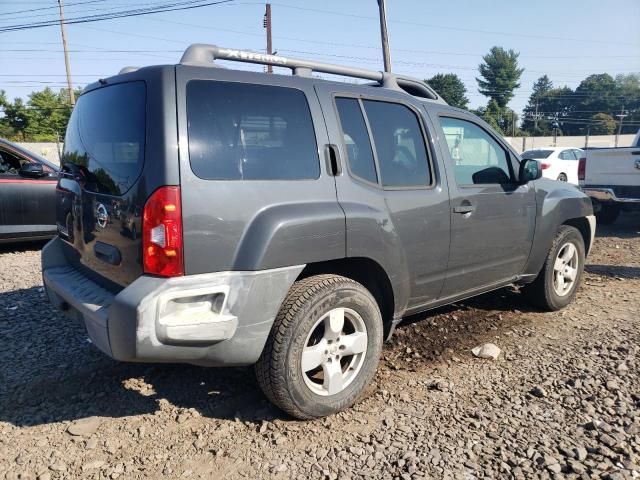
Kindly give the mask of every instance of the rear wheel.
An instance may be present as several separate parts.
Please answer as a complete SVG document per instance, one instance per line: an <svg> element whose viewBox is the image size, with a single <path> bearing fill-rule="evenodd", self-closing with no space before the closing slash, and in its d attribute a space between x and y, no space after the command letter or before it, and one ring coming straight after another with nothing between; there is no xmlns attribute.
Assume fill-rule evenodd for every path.
<svg viewBox="0 0 640 480"><path fill-rule="evenodd" d="M560 173L557 179L558 180L563 182L567 182L568 181L567 176L565 173Z"/></svg>
<svg viewBox="0 0 640 480"><path fill-rule="evenodd" d="M616 220L620 213L620 208L618 205L610 204L606 204L602 203L600 209L596 213L597 222L604 225L608 225L613 224Z"/></svg>
<svg viewBox="0 0 640 480"><path fill-rule="evenodd" d="M555 237L544 264L534 283L524 286L523 291L530 302L541 309L549 311L556 311L568 305L574 298L581 280L584 267L585 255L584 241L580 232L574 227L563 225L559 229Z"/></svg>
<svg viewBox="0 0 640 480"><path fill-rule="evenodd" d="M327 416L349 407L359 398L375 374L383 342L383 325L379 308L371 293L360 284L350 279L335 275L317 275L296 282L290 290L276 319L262 354L255 367L258 382L266 395L273 403L292 416L302 419L308 419Z"/></svg>

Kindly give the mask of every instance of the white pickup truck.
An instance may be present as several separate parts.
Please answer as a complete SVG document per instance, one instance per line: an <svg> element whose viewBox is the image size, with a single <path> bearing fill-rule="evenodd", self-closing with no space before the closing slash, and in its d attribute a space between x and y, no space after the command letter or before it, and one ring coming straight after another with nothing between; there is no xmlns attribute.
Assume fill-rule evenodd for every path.
<svg viewBox="0 0 640 480"><path fill-rule="evenodd" d="M631 147L585 149L584 157L579 160L578 171L579 185L584 192L591 197L598 222L604 224L610 224L614 222L622 209L640 209L640 129L633 142Z"/></svg>

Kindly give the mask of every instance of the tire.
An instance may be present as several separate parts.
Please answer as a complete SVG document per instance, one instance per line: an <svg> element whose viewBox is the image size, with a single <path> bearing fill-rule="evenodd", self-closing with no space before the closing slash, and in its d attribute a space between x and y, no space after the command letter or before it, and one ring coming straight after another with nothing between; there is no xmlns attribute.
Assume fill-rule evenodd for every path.
<svg viewBox="0 0 640 480"><path fill-rule="evenodd" d="M562 225L557 232L544 264L535 281L523 288L523 292L530 303L539 308L546 311L556 311L562 309L573 300L579 287L584 268L585 256L584 240L580 232L574 227ZM571 250L570 245L574 247L576 256L572 255L568 264L556 263L560 255L566 258ZM569 280L572 274L566 267L573 268L573 281ZM562 276L561 282L557 277ZM558 270L563 272L561 276Z"/></svg>
<svg viewBox="0 0 640 480"><path fill-rule="evenodd" d="M327 416L348 408L358 400L376 373L383 342L383 323L379 307L371 293L360 284L350 279L336 275L323 274L306 278L294 283L286 297L277 316L263 351L255 367L258 383L269 400L281 409L296 418L305 420ZM344 356L344 352L360 352ZM339 328L341 314L344 324Z"/></svg>
<svg viewBox="0 0 640 480"><path fill-rule="evenodd" d="M558 182L559 181L566 182L568 181L566 174L562 173L557 177Z"/></svg>
<svg viewBox="0 0 640 480"><path fill-rule="evenodd" d="M620 213L620 206L610 204L602 203L599 210L596 215L597 222L604 225L608 225L613 224L616 220Z"/></svg>

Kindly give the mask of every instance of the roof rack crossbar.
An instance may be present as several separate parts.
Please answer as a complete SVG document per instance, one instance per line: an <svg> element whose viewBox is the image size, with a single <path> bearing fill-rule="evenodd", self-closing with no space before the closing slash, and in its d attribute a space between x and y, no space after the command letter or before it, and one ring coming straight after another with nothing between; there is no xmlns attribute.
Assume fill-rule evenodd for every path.
<svg viewBox="0 0 640 480"><path fill-rule="evenodd" d="M318 72L364 79L374 81L385 87L404 91L402 84L410 84L413 89L419 91L420 95L435 100L442 101L436 92L423 81L409 77L396 75L379 71L358 68L275 55L270 55L243 50L229 49L207 44L191 44L183 54L179 64L188 65L202 65L215 66L214 60L220 59L248 63L278 66L291 69L294 75L303 76L310 76L314 72Z"/></svg>

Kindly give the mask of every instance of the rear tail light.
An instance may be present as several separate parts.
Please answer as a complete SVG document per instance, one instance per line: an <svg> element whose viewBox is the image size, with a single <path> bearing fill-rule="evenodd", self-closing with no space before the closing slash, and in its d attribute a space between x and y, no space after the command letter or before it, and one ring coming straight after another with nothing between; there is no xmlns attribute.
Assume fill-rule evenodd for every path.
<svg viewBox="0 0 640 480"><path fill-rule="evenodd" d="M585 180L586 164L586 157L584 157L579 159L578 168L578 180L582 180L583 181Z"/></svg>
<svg viewBox="0 0 640 480"><path fill-rule="evenodd" d="M547 169L551 167L551 164L549 163L541 162L541 166L542 170L543 170Z"/></svg>
<svg viewBox="0 0 640 480"><path fill-rule="evenodd" d="M184 275L182 221L180 188L175 186L165 186L156 190L146 202L143 213L143 267L145 273L168 277Z"/></svg>

